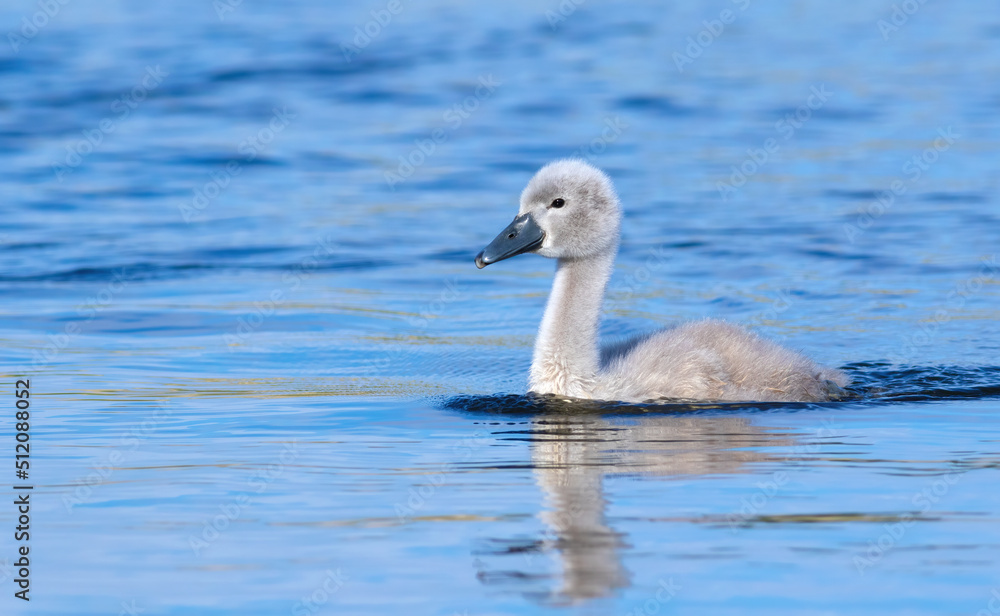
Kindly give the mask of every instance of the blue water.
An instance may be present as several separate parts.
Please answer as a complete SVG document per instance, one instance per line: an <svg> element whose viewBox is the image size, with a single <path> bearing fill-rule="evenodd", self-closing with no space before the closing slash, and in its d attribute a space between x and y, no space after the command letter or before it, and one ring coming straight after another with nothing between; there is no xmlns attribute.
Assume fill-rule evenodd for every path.
<svg viewBox="0 0 1000 616"><path fill-rule="evenodd" d="M996 614L1000 589L1000 198L1000 16L989 2L909 3L874 1L766 3L750 0L689 3L511 2L69 2L50 6L19 0L3 4L0 111L0 337L5 408L13 409L15 380L31 381L31 603L15 600L15 507L0 506L2 612L39 614L651 614ZM539 165L570 154L587 158L613 176L626 208L622 248L606 305L605 336L627 335L706 315L737 321L853 375L850 399L822 405L596 405L524 398L533 338L551 280L552 262L528 255L477 271L472 258L514 215L520 190ZM12 409L3 421L4 485L14 486Z"/></svg>

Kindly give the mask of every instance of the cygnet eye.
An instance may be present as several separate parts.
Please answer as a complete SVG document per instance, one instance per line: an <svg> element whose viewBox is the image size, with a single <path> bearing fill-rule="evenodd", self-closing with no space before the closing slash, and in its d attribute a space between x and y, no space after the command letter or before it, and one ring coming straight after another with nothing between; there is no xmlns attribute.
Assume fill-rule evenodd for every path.
<svg viewBox="0 0 1000 616"><path fill-rule="evenodd" d="M565 201L561 198L557 198L552 202L550 207L556 208L560 208L564 206L565 205Z"/></svg>

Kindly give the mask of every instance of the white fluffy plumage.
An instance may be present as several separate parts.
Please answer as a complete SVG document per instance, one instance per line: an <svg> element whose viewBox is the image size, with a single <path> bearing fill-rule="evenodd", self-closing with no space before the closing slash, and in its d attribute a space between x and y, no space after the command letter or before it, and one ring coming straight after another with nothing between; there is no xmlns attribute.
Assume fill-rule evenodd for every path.
<svg viewBox="0 0 1000 616"><path fill-rule="evenodd" d="M530 391L582 398L638 402L665 398L713 401L824 401L840 395L850 379L841 371L819 365L804 356L736 325L711 319L687 323L599 349L598 340L603 297L612 272L620 235L621 205L610 179L600 170L581 160L570 159L551 162L536 173L521 195L519 216L529 215L545 233L541 245L530 251L558 260L555 277L536 342L529 379Z"/></svg>

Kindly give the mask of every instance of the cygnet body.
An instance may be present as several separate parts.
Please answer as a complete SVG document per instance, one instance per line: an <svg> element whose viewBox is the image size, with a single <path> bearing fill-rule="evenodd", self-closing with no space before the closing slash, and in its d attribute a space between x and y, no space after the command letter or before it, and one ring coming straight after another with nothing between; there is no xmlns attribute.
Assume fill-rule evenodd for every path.
<svg viewBox="0 0 1000 616"><path fill-rule="evenodd" d="M573 159L552 162L538 171L521 194L518 216L475 258L478 268L516 255L530 252L557 259L555 278L536 341L528 386L532 392L588 399L635 402L664 399L727 401L822 401L840 396L849 379L842 371L819 365L802 355L728 322L707 319L688 323L600 348L598 338L604 293L611 276L619 242L622 213L620 203L610 179L603 172L581 160Z"/></svg>

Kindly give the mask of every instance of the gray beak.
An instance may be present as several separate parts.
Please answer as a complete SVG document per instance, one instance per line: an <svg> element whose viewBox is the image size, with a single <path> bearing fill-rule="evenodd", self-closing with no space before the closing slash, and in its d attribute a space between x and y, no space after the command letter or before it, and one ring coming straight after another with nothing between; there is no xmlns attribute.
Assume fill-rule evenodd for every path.
<svg viewBox="0 0 1000 616"><path fill-rule="evenodd" d="M541 245L545 236L544 232L529 213L517 217L482 251L476 256L475 263L481 269L488 265L523 253L532 251Z"/></svg>

